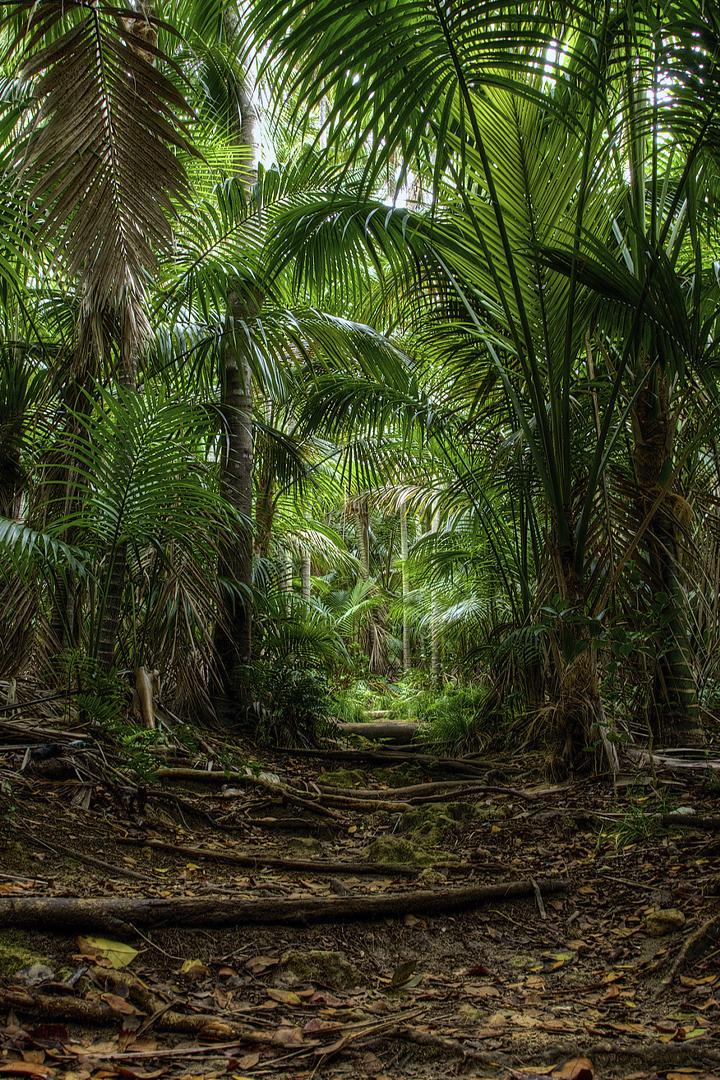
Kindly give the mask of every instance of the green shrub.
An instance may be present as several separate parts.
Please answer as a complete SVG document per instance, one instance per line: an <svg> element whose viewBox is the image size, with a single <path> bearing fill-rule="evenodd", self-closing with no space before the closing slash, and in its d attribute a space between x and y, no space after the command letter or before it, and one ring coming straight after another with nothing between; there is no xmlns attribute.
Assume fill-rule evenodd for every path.
<svg viewBox="0 0 720 1080"><path fill-rule="evenodd" d="M253 702L252 710L257 727L256 733L259 741L266 745L313 746L321 738L332 732L329 688L326 677L315 669L302 667L287 661L261 661L253 662L250 673Z"/></svg>
<svg viewBox="0 0 720 1080"><path fill-rule="evenodd" d="M473 686L449 688L440 693L425 692L417 698L417 717L420 722L420 737L437 752L453 754L478 750L485 746L493 733L489 725L497 703L492 688L484 684Z"/></svg>

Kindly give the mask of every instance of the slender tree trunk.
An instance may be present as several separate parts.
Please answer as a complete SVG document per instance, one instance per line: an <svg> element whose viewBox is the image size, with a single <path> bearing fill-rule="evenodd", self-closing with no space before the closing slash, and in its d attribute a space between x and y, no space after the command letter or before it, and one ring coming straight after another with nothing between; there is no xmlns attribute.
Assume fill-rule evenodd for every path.
<svg viewBox="0 0 720 1080"><path fill-rule="evenodd" d="M359 499L353 506L354 515L357 529L358 551L362 578L367 579L370 575L370 550L369 527L369 512L367 503L365 499Z"/></svg>
<svg viewBox="0 0 720 1080"><path fill-rule="evenodd" d="M660 610L653 613L658 623L653 660L650 712L650 722L654 739L663 746L702 745L703 737L700 722L688 626L688 610L679 567L679 524L677 507L687 505L670 491L663 491L671 472L675 435L675 421L671 415L667 382L662 373L653 372L637 398L633 419L635 439L634 460L639 496L639 509L644 519L648 513L652 514L645 536L645 547L653 598L665 597Z"/></svg>
<svg viewBox="0 0 720 1080"><path fill-rule="evenodd" d="M439 603L434 591L431 602L430 638L431 654L430 668L433 680L438 686L442 679L442 668L441 637L439 615ZM438 533L440 525L440 516L439 511L435 511L432 518L431 525L432 532Z"/></svg>
<svg viewBox="0 0 720 1080"><path fill-rule="evenodd" d="M311 556L306 551L301 558L301 586L302 596L304 600L309 601L311 597L312 586L311 582L312 570Z"/></svg>
<svg viewBox="0 0 720 1080"><path fill-rule="evenodd" d="M286 606L289 611L290 598L293 588L293 560L291 552L286 548L282 547L280 551L279 556L279 582L281 591L286 595Z"/></svg>
<svg viewBox="0 0 720 1080"><path fill-rule="evenodd" d="M249 521L252 515L253 476L252 374L241 324L257 317L262 300L248 284L242 295L234 289L228 297L227 323L221 354L221 406L226 444L222 468L221 490L226 499ZM252 656L252 605L251 601L253 542L250 530L240 530L222 543L219 560L219 575L239 590L225 593L215 632L218 673L215 697L218 715L230 722L240 719L249 703L246 670ZM239 85L236 89L235 141L251 151L252 163L244 178L248 189L254 177L256 153L256 114L247 88ZM235 28L229 25L230 37Z"/></svg>
<svg viewBox="0 0 720 1080"><path fill-rule="evenodd" d="M255 551L258 557L265 558L269 555L275 509L273 476L265 474L261 479L256 499L255 520L256 531L255 536Z"/></svg>
<svg viewBox="0 0 720 1080"><path fill-rule="evenodd" d="M402 659L403 671L408 671L411 666L411 657L409 615L408 609L409 587L408 559L409 555L408 521L407 510L404 504L400 510L400 549L402 584Z"/></svg>

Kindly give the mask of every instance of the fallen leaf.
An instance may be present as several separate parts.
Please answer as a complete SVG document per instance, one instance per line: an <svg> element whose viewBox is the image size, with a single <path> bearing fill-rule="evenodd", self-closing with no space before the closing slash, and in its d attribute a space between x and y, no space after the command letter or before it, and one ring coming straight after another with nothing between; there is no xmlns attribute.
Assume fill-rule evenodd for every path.
<svg viewBox="0 0 720 1080"><path fill-rule="evenodd" d="M468 997L478 999L486 999L500 996L500 992L497 987L490 985L470 985L464 988L464 992Z"/></svg>
<svg viewBox="0 0 720 1080"><path fill-rule="evenodd" d="M125 943L101 937L89 936L80 936L77 940L78 946L85 955L99 956L107 960L113 968L120 969L129 965L138 954L138 950Z"/></svg>
<svg viewBox="0 0 720 1080"><path fill-rule="evenodd" d="M391 987L398 987L403 985L413 974L417 963L413 960L409 960L399 965L393 972L390 982Z"/></svg>
<svg viewBox="0 0 720 1080"><path fill-rule="evenodd" d="M255 1067L260 1061L260 1053L251 1053L239 1058L236 1062L237 1066L242 1069L249 1069Z"/></svg>
<svg viewBox="0 0 720 1080"><path fill-rule="evenodd" d="M269 997L275 1001L284 1004L292 1006L297 1006L301 1004L301 999L296 992L288 990L270 988L267 992Z"/></svg>
<svg viewBox="0 0 720 1080"><path fill-rule="evenodd" d="M137 1016L142 1015L141 1011L129 1002L120 996L109 992L100 994L100 998L108 1005L112 1012L118 1015L129 1016Z"/></svg>
<svg viewBox="0 0 720 1080"><path fill-rule="evenodd" d="M206 978L210 973L209 968L200 959L188 959L183 962L180 969L180 973L190 980L196 980Z"/></svg>
<svg viewBox="0 0 720 1080"><path fill-rule="evenodd" d="M303 1044L303 1034L300 1028L294 1027L279 1027L272 1036L272 1043L278 1045L288 1047L299 1046Z"/></svg>
<svg viewBox="0 0 720 1080"><path fill-rule="evenodd" d="M0 1065L0 1073L5 1074L30 1076L45 1077L52 1075L53 1069L46 1064L19 1060L14 1062L10 1062Z"/></svg>
<svg viewBox="0 0 720 1080"><path fill-rule="evenodd" d="M553 1080L593 1080L594 1076L594 1067L590 1059L583 1057L577 1057L567 1061L552 1073Z"/></svg>
<svg viewBox="0 0 720 1080"><path fill-rule="evenodd" d="M118 1062L114 1067L117 1074L122 1077L127 1078L127 1080L156 1080L167 1072L163 1067L155 1070L146 1070L133 1068Z"/></svg>
<svg viewBox="0 0 720 1080"><path fill-rule="evenodd" d="M280 962L278 958L264 955L258 955L248 959L245 963L245 967L254 975L260 974L272 967L277 966Z"/></svg>

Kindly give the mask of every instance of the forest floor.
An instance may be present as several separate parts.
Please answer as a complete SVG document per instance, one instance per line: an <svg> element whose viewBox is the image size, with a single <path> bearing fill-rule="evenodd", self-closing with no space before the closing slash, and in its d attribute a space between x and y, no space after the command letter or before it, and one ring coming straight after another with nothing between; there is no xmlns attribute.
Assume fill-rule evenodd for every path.
<svg viewBox="0 0 720 1080"><path fill-rule="evenodd" d="M261 765L206 777L169 772L134 790L95 742L73 748L69 733L50 749L0 748L0 1075L147 1080L164 1077L393 1078L463 1077L574 1080L602 1078L701 1080L720 1074L720 927L718 923L720 786L703 770L624 775L615 791L606 783L586 781L554 787L543 781L539 761L522 769L508 761L433 762L409 753L407 765L362 752L348 759L263 753ZM483 897L480 886L519 881L521 898ZM684 829L661 815L690 809L705 827ZM167 761L169 767L208 767L207 755ZM371 910L383 896L389 903L381 913Z"/></svg>

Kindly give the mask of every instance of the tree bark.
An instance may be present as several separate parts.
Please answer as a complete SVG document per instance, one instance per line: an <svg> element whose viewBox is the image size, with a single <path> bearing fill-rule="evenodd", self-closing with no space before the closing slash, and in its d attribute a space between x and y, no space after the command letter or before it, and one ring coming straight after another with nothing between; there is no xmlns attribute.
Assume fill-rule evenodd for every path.
<svg viewBox="0 0 720 1080"><path fill-rule="evenodd" d="M411 651L408 600L410 591L408 565L409 552L408 519L406 506L402 505L400 511L400 550L402 585L402 661L403 671L407 672L411 666Z"/></svg>
<svg viewBox="0 0 720 1080"><path fill-rule="evenodd" d="M224 423L225 451L222 463L221 492L234 508L250 522L252 515L253 489L253 457L252 370L249 362L247 341L243 337L243 324L257 317L262 298L249 286L242 295L234 288L228 296L227 321L221 353L221 410ZM214 697L218 716L231 724L244 719L249 703L247 668L252 656L252 581L253 539L249 529L240 529L222 542L219 559L219 576L240 589L224 592L215 632L215 646L218 670ZM252 163L244 179L248 190L254 177L256 150L256 113L247 88L239 84L236 88L236 112L234 131L236 142L252 150ZM231 37L235 27L228 25Z"/></svg>
<svg viewBox="0 0 720 1080"><path fill-rule="evenodd" d="M620 770L617 750L610 738L600 692L595 646L583 621L586 608L584 585L575 567L574 551L557 549L554 553L556 583L560 596L571 606L575 619L565 619L565 627L560 629L559 638L555 645L557 679L549 740L550 756L548 771L553 778L561 779L580 771L588 771L592 765L591 746L599 737L610 772L614 775Z"/></svg>
<svg viewBox="0 0 720 1080"><path fill-rule="evenodd" d="M304 553L301 558L301 584L302 596L304 600L309 601L311 597L311 593L312 587L311 582L312 570L311 557L309 553Z"/></svg>
<svg viewBox="0 0 720 1080"><path fill-rule="evenodd" d="M655 632L649 721L654 741L661 746L697 746L703 744L688 627L688 611L679 571L679 511L688 509L686 503L666 488L672 469L676 421L671 413L668 383L662 372L653 371L637 398L633 415L635 468L641 519L651 514L645 537L645 548L653 599L664 595L665 600L653 614L660 623Z"/></svg>
<svg viewBox="0 0 720 1080"><path fill-rule="evenodd" d="M432 677L435 684L439 686L442 678L441 638L439 620L439 604L435 592L433 592L431 602L430 641L431 650L430 667ZM439 511L435 511L432 518L431 527L432 531L437 533L440 527L440 516Z"/></svg>

